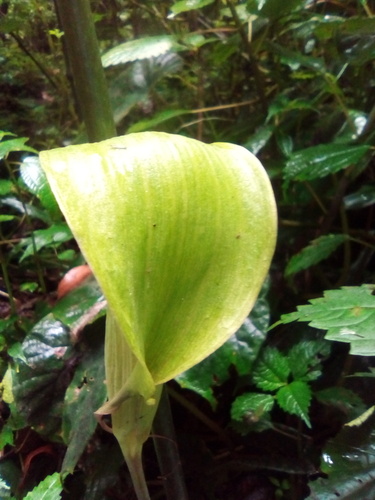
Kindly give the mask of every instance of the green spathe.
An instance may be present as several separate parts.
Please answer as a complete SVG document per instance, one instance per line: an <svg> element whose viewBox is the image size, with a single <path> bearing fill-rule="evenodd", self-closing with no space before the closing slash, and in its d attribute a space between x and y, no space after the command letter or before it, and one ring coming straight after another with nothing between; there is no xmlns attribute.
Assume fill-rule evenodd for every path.
<svg viewBox="0 0 375 500"><path fill-rule="evenodd" d="M209 145L180 136L154 132L146 132L110 139L99 143L74 146L42 152L40 158L53 191L85 257L100 285L116 320L136 361L135 368L143 380L143 397L147 400L153 398L155 385L159 385L199 362L223 344L239 327L252 308L269 267L274 250L276 235L276 211L273 193L268 177L259 161L243 147L221 143Z"/></svg>

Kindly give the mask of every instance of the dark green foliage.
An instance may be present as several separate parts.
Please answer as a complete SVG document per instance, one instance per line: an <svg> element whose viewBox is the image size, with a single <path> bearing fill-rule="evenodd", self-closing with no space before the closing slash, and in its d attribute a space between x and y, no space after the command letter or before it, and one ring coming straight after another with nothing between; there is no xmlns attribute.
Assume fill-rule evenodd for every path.
<svg viewBox="0 0 375 500"><path fill-rule="evenodd" d="M237 500L264 490L266 498L295 499L373 498L373 415L365 412L375 405L373 368L374 250L374 108L375 5L371 1L324 2L285 0L143 2L95 0L90 2L118 134L149 130L173 132L210 142L225 141L240 144L256 154L267 168L276 192L279 215L279 240L268 284L246 322L222 348L197 366L177 377L172 402L184 467L192 498ZM66 474L63 498L92 499L131 498L131 488L114 440L94 423L93 413L106 397L102 360L103 298L92 279L56 303L56 285L67 270L84 262L37 163L36 151L86 140L82 119L82 104L72 88L72 76L64 51L65 36L51 1L21 0L0 4L1 59L0 178L0 366L2 398L0 443L6 457L0 462L0 497L21 499L36 486L28 498L41 498L50 491L58 499L62 488L54 475L43 477L57 470ZM155 498L162 495L151 449L145 461ZM350 421L360 425L339 430ZM320 478L309 483L311 473ZM52 454L43 455L45 445ZM270 321L275 327L267 334Z"/></svg>

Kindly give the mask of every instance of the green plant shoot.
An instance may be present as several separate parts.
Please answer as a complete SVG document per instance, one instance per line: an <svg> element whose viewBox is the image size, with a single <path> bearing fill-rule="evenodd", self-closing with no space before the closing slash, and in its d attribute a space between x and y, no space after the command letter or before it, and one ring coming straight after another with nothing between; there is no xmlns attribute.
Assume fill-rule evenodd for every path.
<svg viewBox="0 0 375 500"><path fill-rule="evenodd" d="M276 211L273 193L267 174L258 160L243 147L222 143L207 145L193 139L156 132L145 132L111 139L97 143L74 146L42 152L40 159L54 193L70 227L108 302L105 363L108 392L108 402L98 410L98 414L112 414L112 426L128 463L140 456L142 445L149 433L162 384L201 361L226 341L240 326L252 307L267 273L274 250L276 235Z"/></svg>

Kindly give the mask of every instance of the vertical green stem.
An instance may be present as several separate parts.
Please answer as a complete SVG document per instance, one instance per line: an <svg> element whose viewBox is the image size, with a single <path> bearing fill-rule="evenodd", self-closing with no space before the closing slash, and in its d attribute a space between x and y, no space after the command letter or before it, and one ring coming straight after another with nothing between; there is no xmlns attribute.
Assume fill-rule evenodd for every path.
<svg viewBox="0 0 375 500"><path fill-rule="evenodd" d="M158 408L153 423L154 445L157 455L160 468L164 481L164 487L167 500L188 500L188 497L184 480L182 468L178 450L172 416L170 408L168 394L164 386Z"/></svg>
<svg viewBox="0 0 375 500"><path fill-rule="evenodd" d="M64 35L64 42L78 104L86 127L89 141L94 142L104 140L117 135L111 108L108 90L101 61L98 42L92 17L89 0L55 0L58 15Z"/></svg>
<svg viewBox="0 0 375 500"><path fill-rule="evenodd" d="M132 456L127 455L126 461L132 480L134 488L136 492L138 500L150 500L150 498L145 478L143 466L142 461L142 446L141 446L138 453Z"/></svg>

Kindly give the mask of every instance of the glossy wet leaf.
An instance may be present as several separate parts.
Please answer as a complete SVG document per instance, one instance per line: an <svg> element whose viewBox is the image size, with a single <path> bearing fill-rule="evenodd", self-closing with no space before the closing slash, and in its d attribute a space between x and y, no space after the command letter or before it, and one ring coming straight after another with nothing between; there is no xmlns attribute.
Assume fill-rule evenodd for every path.
<svg viewBox="0 0 375 500"><path fill-rule="evenodd" d="M11 370L12 376L12 387L15 409L21 416L27 420L28 424L38 426L43 423L43 432L53 432L59 425L61 406L65 390L69 380L69 371L65 365L72 355L72 346L68 328L54 318L52 314L49 314L34 326L32 330L26 337L22 345L23 352L27 363L19 362L17 370Z"/></svg>
<svg viewBox="0 0 375 500"><path fill-rule="evenodd" d="M105 301L102 292L94 278L89 276L82 284L59 300L54 307L52 311L55 318L71 328L77 327L86 318L91 322L105 312ZM94 316L90 316L90 311L95 310L98 312Z"/></svg>
<svg viewBox="0 0 375 500"><path fill-rule="evenodd" d="M103 404L107 396L107 389L105 383L104 358L104 348L103 335L98 335L98 329L104 332L103 324L97 324L96 329L91 327L87 333L84 354L76 370L73 378L65 393L63 415L63 439L68 446L64 458L61 470L62 475L73 473L74 469L88 442L95 430L97 423L94 414L97 408ZM93 342L93 337L96 338Z"/></svg>
<svg viewBox="0 0 375 500"><path fill-rule="evenodd" d="M285 180L291 180L306 181L324 177L356 164L360 161L369 150L369 146L363 145L331 144L323 144L298 151L292 154L286 164L284 171L284 176Z"/></svg>
<svg viewBox="0 0 375 500"><path fill-rule="evenodd" d="M288 276L295 274L316 264L327 258L343 243L348 239L347 235L339 234L328 234L315 239L306 247L290 259L285 270L285 275Z"/></svg>
<svg viewBox="0 0 375 500"><path fill-rule="evenodd" d="M344 202L345 208L349 210L361 209L369 206L375 204L375 186L370 184L363 186L357 191L346 196L345 195Z"/></svg>
<svg viewBox="0 0 375 500"><path fill-rule="evenodd" d="M327 474L327 478L320 478L310 483L311 493L307 500L346 500L371 499L375 497L375 432L368 433L367 429L350 428L346 427L333 439L328 443L323 451L323 458L321 466L323 472Z"/></svg>
<svg viewBox="0 0 375 500"><path fill-rule="evenodd" d="M24 159L20 167L20 173L22 179L30 191L32 193L38 197L43 205L53 217L57 218L62 215L50 188L45 174L40 165L38 157L34 156L29 156Z"/></svg>
<svg viewBox="0 0 375 500"><path fill-rule="evenodd" d="M179 44L175 36L171 35L163 35L161 36L144 37L139 39L129 41L119 45L111 49L103 55L102 62L104 67L121 64L147 58L156 57L171 51L175 51L185 49L185 47Z"/></svg>
<svg viewBox="0 0 375 500"><path fill-rule="evenodd" d="M307 321L312 327L327 330L326 339L351 343L350 350L351 354L370 356L375 355L375 332L374 328L375 314L375 304L374 285L363 285L358 287L344 287L338 290L329 290L324 292L324 297L310 300L310 304L299 306L295 312L281 316L281 322L286 323L293 321Z"/></svg>
<svg viewBox="0 0 375 500"><path fill-rule="evenodd" d="M296 380L284 386L279 389L276 395L276 399L281 408L287 413L296 415L302 419L309 428L311 428L310 420L308 414L308 412L312 396L311 389L308 384L300 380Z"/></svg>

